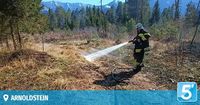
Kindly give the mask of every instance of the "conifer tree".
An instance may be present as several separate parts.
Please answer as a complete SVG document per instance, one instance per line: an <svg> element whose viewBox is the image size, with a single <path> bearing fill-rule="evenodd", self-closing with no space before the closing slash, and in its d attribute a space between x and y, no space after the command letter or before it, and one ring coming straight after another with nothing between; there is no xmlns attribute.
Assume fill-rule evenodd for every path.
<svg viewBox="0 0 200 105"><path fill-rule="evenodd" d="M153 8L153 11L150 19L150 23L151 25L155 23L158 23L160 19L160 13L159 0L157 0Z"/></svg>

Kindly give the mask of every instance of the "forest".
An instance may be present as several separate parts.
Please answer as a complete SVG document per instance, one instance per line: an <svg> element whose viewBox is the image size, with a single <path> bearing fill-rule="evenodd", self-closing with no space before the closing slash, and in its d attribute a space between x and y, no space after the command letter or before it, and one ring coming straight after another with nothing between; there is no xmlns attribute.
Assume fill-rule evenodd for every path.
<svg viewBox="0 0 200 105"><path fill-rule="evenodd" d="M188 31L193 28L197 27L199 23L199 14L198 5L191 2L187 5L187 9L185 14L181 14L180 10L180 6L181 0L175 0L173 5L168 8L165 8L162 12L160 9L159 0L157 0L152 10L148 0L129 0L126 2L119 2L118 7L112 7L104 13L100 7L89 7L78 9L74 11L69 10L65 11L62 7L57 7L55 11L49 9L48 13L40 13L43 8L41 4L41 0L28 1L24 0L1 0L0 12L1 22L1 36L0 34L1 42L1 46L5 45L6 49L21 49L23 45L23 39L21 35L22 33L31 34L40 34L53 31L54 32L61 31L65 32L66 36L71 35L75 32L87 30L96 30L96 37L105 38L119 38L125 37L134 33L135 24L139 22L144 24L154 36L162 37L163 36L173 36L177 35L181 31L185 29ZM12 39L12 45L8 42Z"/></svg>

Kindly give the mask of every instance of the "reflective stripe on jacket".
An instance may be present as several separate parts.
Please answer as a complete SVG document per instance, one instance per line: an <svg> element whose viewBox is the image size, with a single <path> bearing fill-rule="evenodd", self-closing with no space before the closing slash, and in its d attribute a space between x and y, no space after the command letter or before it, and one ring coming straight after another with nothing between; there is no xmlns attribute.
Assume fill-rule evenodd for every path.
<svg viewBox="0 0 200 105"><path fill-rule="evenodd" d="M149 40L147 39L150 37L152 36L148 33L143 33L145 34L141 33L138 35L143 41Z"/></svg>
<svg viewBox="0 0 200 105"><path fill-rule="evenodd" d="M142 50L143 49L135 49L135 53L140 53Z"/></svg>

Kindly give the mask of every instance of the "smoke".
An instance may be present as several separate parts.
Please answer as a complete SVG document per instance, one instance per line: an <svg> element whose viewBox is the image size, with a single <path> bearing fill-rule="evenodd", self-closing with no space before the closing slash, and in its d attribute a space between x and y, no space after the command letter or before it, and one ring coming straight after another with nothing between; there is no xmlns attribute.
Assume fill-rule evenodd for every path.
<svg viewBox="0 0 200 105"><path fill-rule="evenodd" d="M124 45L128 44L128 42L126 42L124 43L110 47L96 52L91 54L89 54L85 56L84 56L86 60L90 61L91 62L97 59L110 53L120 48L121 47L126 46Z"/></svg>

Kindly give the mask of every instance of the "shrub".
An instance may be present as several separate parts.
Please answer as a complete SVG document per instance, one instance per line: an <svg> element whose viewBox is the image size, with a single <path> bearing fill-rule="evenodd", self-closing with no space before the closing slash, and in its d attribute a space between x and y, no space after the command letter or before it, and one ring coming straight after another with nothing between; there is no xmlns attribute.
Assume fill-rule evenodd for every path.
<svg viewBox="0 0 200 105"><path fill-rule="evenodd" d="M149 30L152 35L154 35L154 37L162 38L165 37L172 37L178 35L178 25L174 23L170 22L167 23L157 24L152 25L150 28L150 30Z"/></svg>

